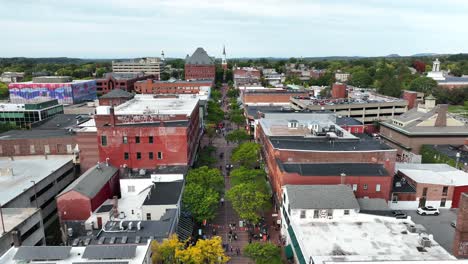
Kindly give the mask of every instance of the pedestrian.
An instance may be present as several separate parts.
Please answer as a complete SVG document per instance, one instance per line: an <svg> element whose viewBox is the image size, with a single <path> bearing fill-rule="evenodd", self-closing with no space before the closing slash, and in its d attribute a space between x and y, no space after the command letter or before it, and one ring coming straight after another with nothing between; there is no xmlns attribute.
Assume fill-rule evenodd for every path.
<svg viewBox="0 0 468 264"><path fill-rule="evenodd" d="M236 233L234 233L234 240L237 240L238 237Z"/></svg>
<svg viewBox="0 0 468 264"><path fill-rule="evenodd" d="M233 233L232 229L229 231L229 235L232 235Z"/></svg>
<svg viewBox="0 0 468 264"><path fill-rule="evenodd" d="M224 197L221 197L220 202L222 207L224 204Z"/></svg>
<svg viewBox="0 0 468 264"><path fill-rule="evenodd" d="M231 244L230 249L230 251L233 252L233 248Z"/></svg>
<svg viewBox="0 0 468 264"><path fill-rule="evenodd" d="M250 236L248 242L250 245L252 242L252 238Z"/></svg>
<svg viewBox="0 0 468 264"><path fill-rule="evenodd" d="M236 248L236 253L238 257L240 254L240 248Z"/></svg>

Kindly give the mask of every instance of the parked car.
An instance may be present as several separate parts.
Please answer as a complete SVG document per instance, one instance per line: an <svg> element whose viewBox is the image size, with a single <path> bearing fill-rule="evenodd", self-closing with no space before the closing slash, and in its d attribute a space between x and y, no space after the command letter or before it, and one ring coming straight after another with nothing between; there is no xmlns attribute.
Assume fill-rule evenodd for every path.
<svg viewBox="0 0 468 264"><path fill-rule="evenodd" d="M424 206L426 207L421 207L417 209L417 213L421 215L439 215L440 213L438 209L431 206Z"/></svg>
<svg viewBox="0 0 468 264"><path fill-rule="evenodd" d="M456 228L456 221L452 221L450 225L455 228Z"/></svg>
<svg viewBox="0 0 468 264"><path fill-rule="evenodd" d="M401 211L392 211L393 216L397 219L405 219L407 218L407 214Z"/></svg>

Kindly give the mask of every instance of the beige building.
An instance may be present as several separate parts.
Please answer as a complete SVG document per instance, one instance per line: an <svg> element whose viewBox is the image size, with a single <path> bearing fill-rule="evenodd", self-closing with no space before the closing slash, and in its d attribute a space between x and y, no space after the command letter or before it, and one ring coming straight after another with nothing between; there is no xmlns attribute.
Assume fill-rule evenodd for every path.
<svg viewBox="0 0 468 264"><path fill-rule="evenodd" d="M145 74L152 74L156 75L158 80L160 78L160 74L162 61L158 58L144 58L137 60L138 59L127 61L118 61L120 62L112 61L112 69L114 73L139 73L143 72Z"/></svg>

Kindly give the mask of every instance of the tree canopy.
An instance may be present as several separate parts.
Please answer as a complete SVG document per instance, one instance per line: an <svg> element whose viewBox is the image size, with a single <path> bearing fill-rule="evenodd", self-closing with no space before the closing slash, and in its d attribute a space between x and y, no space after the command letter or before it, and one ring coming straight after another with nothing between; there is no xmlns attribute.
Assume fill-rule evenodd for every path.
<svg viewBox="0 0 468 264"><path fill-rule="evenodd" d="M415 79L410 83L409 88L411 90L425 93L426 95L432 93L433 91L437 86L437 82L431 78L430 78L422 76Z"/></svg>
<svg viewBox="0 0 468 264"><path fill-rule="evenodd" d="M204 188L209 189L213 189L219 193L221 193L224 189L224 179L219 169L215 168L210 168L206 166L202 166L202 167L190 170L186 178L186 184L192 184L192 183L201 185Z"/></svg>
<svg viewBox="0 0 468 264"><path fill-rule="evenodd" d="M244 130L242 129L238 129L232 131L227 134L226 139L231 142L236 142L238 143L249 140L250 139L250 135Z"/></svg>
<svg viewBox="0 0 468 264"><path fill-rule="evenodd" d="M257 189L255 185L251 183L241 183L231 188L227 193L227 198L230 200L235 211L239 214L240 218L257 224L260 219L260 212L268 207L269 196L263 192Z"/></svg>
<svg viewBox="0 0 468 264"><path fill-rule="evenodd" d="M186 185L184 189L183 197L182 201L183 201L184 208L190 211L197 222L200 223L204 220L211 220L215 218L216 214L216 210L219 203L220 197L218 192L211 188L206 188L200 184L191 183Z"/></svg>
<svg viewBox="0 0 468 264"><path fill-rule="evenodd" d="M247 245L244 250L244 255L254 260L256 264L282 264L281 255L281 249L276 245L272 243L265 243L255 242Z"/></svg>
<svg viewBox="0 0 468 264"><path fill-rule="evenodd" d="M260 146L259 144L252 142L245 142L236 147L233 151L233 153L231 158L233 162L245 167L249 168L253 168L258 165Z"/></svg>
<svg viewBox="0 0 468 264"><path fill-rule="evenodd" d="M0 99L3 99L8 98L9 94L8 85L4 83L0 82Z"/></svg>

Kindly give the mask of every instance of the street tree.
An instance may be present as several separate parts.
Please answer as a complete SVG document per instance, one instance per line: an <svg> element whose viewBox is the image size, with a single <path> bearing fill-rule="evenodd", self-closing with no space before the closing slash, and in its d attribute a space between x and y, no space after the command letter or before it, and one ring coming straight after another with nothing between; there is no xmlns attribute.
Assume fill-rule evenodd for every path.
<svg viewBox="0 0 468 264"><path fill-rule="evenodd" d="M237 212L241 219L243 219L253 223L258 223L261 217L261 213L264 208L265 210L267 205L268 207L269 196L261 191L257 189L255 185L251 183L241 183L231 188L227 193L227 197L231 202L234 209Z"/></svg>
<svg viewBox="0 0 468 264"><path fill-rule="evenodd" d="M236 124L237 128L239 129L240 126L246 123L244 115L238 111L233 111L230 115L230 121L235 124Z"/></svg>
<svg viewBox="0 0 468 264"><path fill-rule="evenodd" d="M232 185L235 186L239 184L246 183L251 183L255 185L258 191L259 190L263 192L263 193L268 194L268 191L266 179L266 174L264 170L260 169L251 169L241 166L231 171L230 176Z"/></svg>
<svg viewBox="0 0 468 264"><path fill-rule="evenodd" d="M250 139L250 136L245 130L239 129L231 131L227 134L226 139L231 142L242 143L240 142L246 141Z"/></svg>
<svg viewBox="0 0 468 264"><path fill-rule="evenodd" d="M244 142L234 149L233 153L231 158L233 162L245 167L249 168L253 168L257 166L258 165L260 146L259 144L252 142Z"/></svg>
<svg viewBox="0 0 468 264"><path fill-rule="evenodd" d="M216 129L214 125L207 125L209 126L205 126L205 132L208 137L209 141L210 146L211 145L214 137L216 136Z"/></svg>
<svg viewBox="0 0 468 264"><path fill-rule="evenodd" d="M218 264L227 263L230 258L226 255L224 250L222 246L222 241L219 236L215 236L210 239L199 239L195 245L191 245L184 250L180 250L176 252L176 256L178 260L182 263L187 264Z"/></svg>
<svg viewBox="0 0 468 264"><path fill-rule="evenodd" d="M437 82L431 78L423 76L422 76L415 79L410 83L409 88L411 90L425 93L426 95L432 93L433 91L437 86Z"/></svg>
<svg viewBox="0 0 468 264"><path fill-rule="evenodd" d="M351 78L349 82L349 84L354 86L357 87L369 87L372 83L372 79L368 72L364 70L360 70L355 72L351 75Z"/></svg>
<svg viewBox="0 0 468 264"><path fill-rule="evenodd" d="M161 243L156 240L151 241L151 250L153 254L151 256L153 264L166 263L176 263L176 252L184 249L183 243L178 240L177 235L174 234L168 238L163 240Z"/></svg>
<svg viewBox="0 0 468 264"><path fill-rule="evenodd" d="M204 147L200 150L200 151L195 164L193 168L198 168L203 166L207 166L211 168L213 168L217 161L216 157L214 155L215 151L216 153L216 148L213 146L209 145Z"/></svg>
<svg viewBox="0 0 468 264"><path fill-rule="evenodd" d="M8 98L9 93L8 86L8 85L2 82L0 82L0 99L7 98Z"/></svg>
<svg viewBox="0 0 468 264"><path fill-rule="evenodd" d="M223 111L218 103L211 100L208 102L207 119L208 121L215 124L219 124L220 122L224 120L224 111Z"/></svg>
<svg viewBox="0 0 468 264"><path fill-rule="evenodd" d="M276 245L272 243L263 243L255 242L247 245L244 249L244 255L254 260L256 264L282 264L281 256L281 252L280 248Z"/></svg>
<svg viewBox="0 0 468 264"><path fill-rule="evenodd" d="M216 210L219 203L220 197L219 193L215 190L211 188L205 188L203 185L195 183L189 183L185 186L182 200L185 209L191 212L196 221L199 223L203 222L205 220L211 220L215 218L216 214Z"/></svg>
<svg viewBox="0 0 468 264"><path fill-rule="evenodd" d="M216 168L210 168L206 166L203 166L198 168L190 170L186 178L186 184L197 184L201 185L204 189L212 189L219 193L221 193L224 189L224 179L222 175L220 170Z"/></svg>

